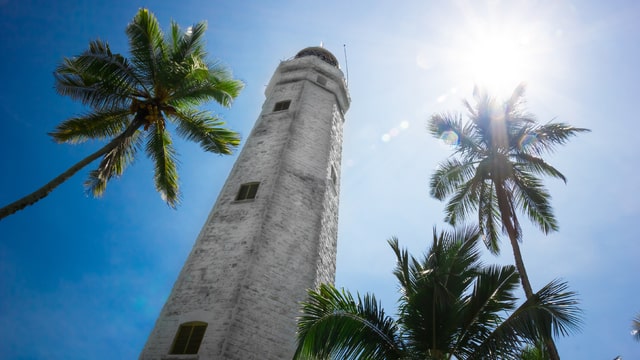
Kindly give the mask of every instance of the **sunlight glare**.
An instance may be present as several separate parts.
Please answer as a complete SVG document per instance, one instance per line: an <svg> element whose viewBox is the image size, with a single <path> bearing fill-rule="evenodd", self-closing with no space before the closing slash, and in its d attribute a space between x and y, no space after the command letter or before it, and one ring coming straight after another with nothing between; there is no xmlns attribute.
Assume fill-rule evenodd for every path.
<svg viewBox="0 0 640 360"><path fill-rule="evenodd" d="M508 20L500 19L493 21L470 15L464 24L451 32L450 39L442 49L442 58L454 80L454 84L467 88L475 85L486 88L493 97L502 98L509 97L517 85L523 82L529 83L533 80L539 81L541 76L545 75L545 69L549 64L550 52L553 48L553 30L543 23L530 21L517 15L510 16Z"/></svg>
<svg viewBox="0 0 640 360"><path fill-rule="evenodd" d="M529 41L528 37L524 36L519 38L506 28L501 34L495 33L482 34L474 41L470 53L470 70L475 83L488 89L493 93L503 96L510 93L519 83L526 80L528 60L526 54Z"/></svg>

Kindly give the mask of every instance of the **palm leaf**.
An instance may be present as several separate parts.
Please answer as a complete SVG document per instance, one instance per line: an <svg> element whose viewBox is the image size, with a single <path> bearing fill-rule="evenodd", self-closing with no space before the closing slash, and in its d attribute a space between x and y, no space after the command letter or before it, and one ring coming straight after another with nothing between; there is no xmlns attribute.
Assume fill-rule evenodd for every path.
<svg viewBox="0 0 640 360"><path fill-rule="evenodd" d="M476 171L474 178L462 184L458 187L453 195L449 200L445 208L445 221L453 225L457 224L458 219L464 219L477 208L479 201L480 189L484 181L480 173Z"/></svg>
<svg viewBox="0 0 640 360"><path fill-rule="evenodd" d="M144 85L150 88L157 84L162 62L166 52L165 48L164 35L155 16L146 9L141 9L127 27L126 31L129 41L129 46L132 57L132 62L135 66L138 77L144 81Z"/></svg>
<svg viewBox="0 0 640 360"><path fill-rule="evenodd" d="M514 310L516 298L513 294L519 283L518 275L514 266L492 266L482 269L477 275L472 293L466 299L464 310L465 315L457 342L456 354L463 354L470 358L491 358L499 354L501 358L514 357L519 348L519 337L502 337L499 342L494 343L489 353L488 348L483 346L484 342L491 338L496 328L502 321L502 312Z"/></svg>
<svg viewBox="0 0 640 360"><path fill-rule="evenodd" d="M178 120L177 133L190 141L198 142L202 148L206 151L218 154L231 154L233 150L239 145L240 141L239 134L235 132L223 127L224 123L207 112L202 111L188 110L184 111L176 110L173 116Z"/></svg>
<svg viewBox="0 0 640 360"><path fill-rule="evenodd" d="M303 314L298 321L298 344L294 359L318 358L323 359L400 359L402 350L396 336L398 332L394 320L386 315L373 296L365 295L362 299L359 295L357 300L348 292L338 290L331 285L323 284L318 290L309 292L309 300L302 304Z"/></svg>
<svg viewBox="0 0 640 360"><path fill-rule="evenodd" d="M49 133L56 142L77 143L81 143L91 139L103 139L115 137L124 131L130 120L130 109L115 108L110 110L96 111L81 116L69 118L58 125L55 130Z"/></svg>
<svg viewBox="0 0 640 360"><path fill-rule="evenodd" d="M542 159L525 153L518 152L513 155L516 161L514 165L514 169L521 169L530 172L534 174L550 176L556 178L563 180L566 184L566 177L558 170L554 167L549 164Z"/></svg>
<svg viewBox="0 0 640 360"><path fill-rule="evenodd" d="M399 323L403 329L403 337L410 352L438 356L448 353L453 347L451 333L455 331L463 314L461 298L471 284L473 277L479 264L479 252L477 247L478 227L462 227L451 233L442 232L439 236L434 229L433 242L430 249L421 261L407 255L406 250L399 251L396 242L391 245L398 257L395 273L397 277L408 272L412 288L407 291L406 287L402 287L403 292L399 302Z"/></svg>
<svg viewBox="0 0 640 360"><path fill-rule="evenodd" d="M555 218L550 202L551 196L541 183L540 179L524 171L517 171L516 175L511 179L514 183L513 190L513 197L518 207L524 210L531 221L541 229L545 234L553 231L557 231L559 227Z"/></svg>
<svg viewBox="0 0 640 360"><path fill-rule="evenodd" d="M491 182L485 181L481 184L478 208L478 221L479 229L486 247L494 254L499 254L500 250L499 242L500 242L499 234L498 230L501 224L499 218L500 215L494 189Z"/></svg>
<svg viewBox="0 0 640 360"><path fill-rule="evenodd" d="M106 188L108 182L112 177L122 175L127 166L131 164L140 145L140 131L135 131L130 137L121 137L117 146L106 154L104 156L97 169L90 172L88 178L84 184L88 192L97 197L102 196Z"/></svg>
<svg viewBox="0 0 640 360"><path fill-rule="evenodd" d="M535 154L553 153L558 145L564 145L571 137L575 136L579 133L591 131L589 129L581 128L577 128L564 123L548 123L543 125L539 125L531 128L528 132L536 139L526 148L530 151Z"/></svg>
<svg viewBox="0 0 640 360"><path fill-rule="evenodd" d="M180 201L178 189L178 176L176 164L176 154L169 133L159 126L155 124L151 127L147 136L146 153L154 162L154 175L155 185L162 198L170 207L175 208Z"/></svg>
<svg viewBox="0 0 640 360"><path fill-rule="evenodd" d="M203 58L207 56L204 48L204 34L207 28L206 22L202 22L195 24L189 28L187 32L182 31L177 23L173 22L172 21L170 34L171 54L170 58L173 63L182 63L190 57L197 58Z"/></svg>
<svg viewBox="0 0 640 360"><path fill-rule="evenodd" d="M185 105L190 105L212 100L225 107L231 106L233 100L239 93L243 86L241 81L231 79L229 73L223 68L216 69L216 65L212 65L206 69L193 69L175 89L171 94L171 104L178 107Z"/></svg>
<svg viewBox="0 0 640 360"><path fill-rule="evenodd" d="M88 50L73 58L65 58L54 73L56 91L60 94L70 97L94 108L103 110L126 106L134 96L142 96L138 89L142 85L129 64L127 59L118 54L113 54L106 43L96 40L91 42Z"/></svg>
<svg viewBox="0 0 640 360"><path fill-rule="evenodd" d="M481 139L473 135L473 127L467 125L463 126L461 117L458 115L446 114L435 114L430 119L427 127L429 132L435 137L444 140L451 139L452 136L455 140L455 142L449 144L454 146L455 152L462 155L475 154L482 152L480 141Z"/></svg>
<svg viewBox="0 0 640 360"><path fill-rule="evenodd" d="M463 162L457 159L451 158L437 165L438 167L431 177L430 184L430 195L439 200L443 200L458 188L463 183L473 178L476 168L476 164L469 162Z"/></svg>
<svg viewBox="0 0 640 360"><path fill-rule="evenodd" d="M534 344L551 338L552 334L567 335L579 329L582 322L581 312L577 306L578 302L574 293L568 290L566 283L555 280L544 287L527 300L496 328L492 334L478 347L484 352L493 352L504 346L500 344L516 344L526 342L530 344Z"/></svg>

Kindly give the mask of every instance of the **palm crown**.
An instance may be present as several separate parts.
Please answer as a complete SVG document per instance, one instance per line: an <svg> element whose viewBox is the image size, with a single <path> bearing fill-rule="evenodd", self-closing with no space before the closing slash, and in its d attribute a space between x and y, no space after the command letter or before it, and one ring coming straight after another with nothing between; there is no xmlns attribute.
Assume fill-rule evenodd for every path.
<svg viewBox="0 0 640 360"><path fill-rule="evenodd" d="M389 242L398 259L394 273L399 282L400 295L397 319L387 316L373 295L353 296L347 291L337 289L330 285L322 285L318 291L311 291L308 301L303 304L303 314L299 319L298 346L295 359L456 359L514 359L521 355L522 345L539 343L553 332L565 334L575 329L581 323L574 294L568 291L565 284L557 281L548 284L533 297L517 307L514 292L518 285L518 274L513 266L486 266L480 263L477 241L480 234L478 229L469 227L451 233L443 232L438 236L434 230L433 244L423 258L417 259L400 249L397 240L393 239Z"/></svg>
<svg viewBox="0 0 640 360"><path fill-rule="evenodd" d="M168 205L175 208L179 201L178 177L176 165L176 154L168 127L169 123L180 136L199 143L205 151L221 154L230 154L240 143L239 134L223 127L224 122L215 115L197 108L202 103L212 100L227 108L243 87L241 82L233 79L229 71L218 64L207 62L204 41L206 23L201 22L183 31L176 23L172 23L168 35L163 33L154 15L145 9L140 9L126 29L130 50L130 59L112 52L108 44L100 40L91 41L88 49L77 56L64 59L54 73L56 92L88 105L91 111L62 122L50 134L56 142L79 143L91 139L110 140L105 146L79 162L35 192L0 209L0 219L13 213L43 198L52 190L89 163L102 158L97 168L89 173L89 177L85 184L94 197L101 195L112 177L121 175L142 148L155 164L155 186Z"/></svg>
<svg viewBox="0 0 640 360"><path fill-rule="evenodd" d="M454 143L454 156L440 164L431 178L431 195L440 200L449 199L446 206L446 221L455 224L477 210L479 224L488 248L495 253L499 252L499 227L503 226L507 233L521 240L521 231L517 213L520 208L544 233L558 230L558 225L550 203L550 195L539 177L543 175L558 178L566 182L565 176L543 159L542 155L553 152L558 145L565 144L570 137L588 130L561 123L539 124L532 115L523 110L524 85L519 85L509 99L501 104L485 92L478 89L474 92L476 107L464 102L468 112L469 121L464 124L460 115L442 114L433 115L429 123L429 130L436 138L453 137L458 140Z"/></svg>
<svg viewBox="0 0 640 360"><path fill-rule="evenodd" d="M117 142L113 148L105 154L97 169L91 172L86 184L94 195L102 194L109 179L115 175L120 175L132 160L137 150L143 147L155 164L155 186L169 206L175 206L178 200L178 176L176 170L176 154L166 125L167 120L175 123L178 134L190 140L199 142L204 150L221 154L230 154L233 147L240 143L236 133L220 127L224 123L207 112L197 110L193 107L205 101L213 100L224 106L229 106L242 87L242 83L231 79L229 73L218 65L207 63L203 40L206 24L199 23L182 32L176 23L172 23L170 33L165 37L155 17L145 9L141 9L127 28L131 55L130 60L111 52L107 44L99 40L91 42L88 50L78 56L65 59L55 72L56 88L59 93L80 101L94 109L91 113L64 121L50 134L56 141L76 143L92 138L102 139L116 137Z"/></svg>

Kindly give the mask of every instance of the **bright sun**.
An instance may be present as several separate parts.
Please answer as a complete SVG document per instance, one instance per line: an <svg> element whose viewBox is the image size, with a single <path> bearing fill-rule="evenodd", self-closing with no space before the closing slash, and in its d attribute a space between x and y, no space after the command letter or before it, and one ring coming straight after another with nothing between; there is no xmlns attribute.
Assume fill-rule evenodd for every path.
<svg viewBox="0 0 640 360"><path fill-rule="evenodd" d="M542 25L515 21L501 21L489 22L469 17L466 25L455 29L445 38L447 43L444 48L444 64L456 80L457 86L466 86L470 83L487 88L492 95L499 97L505 97L510 95L517 85L523 82L529 82L542 71L545 61L543 54L548 53L548 34Z"/></svg>
<svg viewBox="0 0 640 360"><path fill-rule="evenodd" d="M500 34L493 33L485 34L481 34L473 40L469 49L469 65L468 70L475 84L487 87L492 92L498 94L503 94L510 93L520 82L527 81L529 69L529 59L527 58L528 46L528 41L526 37L519 37L506 31Z"/></svg>

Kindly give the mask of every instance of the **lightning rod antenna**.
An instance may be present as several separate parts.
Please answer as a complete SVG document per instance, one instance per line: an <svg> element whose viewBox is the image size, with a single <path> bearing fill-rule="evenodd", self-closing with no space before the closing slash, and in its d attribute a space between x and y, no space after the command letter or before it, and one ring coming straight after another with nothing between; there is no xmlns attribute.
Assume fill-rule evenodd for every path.
<svg viewBox="0 0 640 360"><path fill-rule="evenodd" d="M346 44L343 44L344 54L345 59L346 77L346 83L348 87L349 81L349 75L348 66L347 57Z"/></svg>

